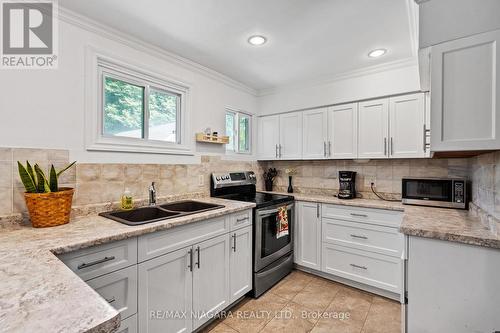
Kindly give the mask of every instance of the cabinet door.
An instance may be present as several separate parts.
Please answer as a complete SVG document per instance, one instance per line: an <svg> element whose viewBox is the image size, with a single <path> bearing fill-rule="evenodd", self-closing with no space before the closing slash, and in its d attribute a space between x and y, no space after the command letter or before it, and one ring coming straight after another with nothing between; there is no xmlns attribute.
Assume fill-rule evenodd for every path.
<svg viewBox="0 0 500 333"><path fill-rule="evenodd" d="M296 234L295 240L296 246L295 262L299 265L314 269L321 270L321 236L320 203L305 202L298 202L297 205Z"/></svg>
<svg viewBox="0 0 500 333"><path fill-rule="evenodd" d="M258 153L259 159L264 160L273 160L278 158L279 132L280 115L270 116L260 117L258 121Z"/></svg>
<svg viewBox="0 0 500 333"><path fill-rule="evenodd" d="M448 42L432 47L431 60L431 151L454 151L500 149L500 83L500 30L481 34Z"/></svg>
<svg viewBox="0 0 500 333"><path fill-rule="evenodd" d="M226 234L200 243L194 246L193 291L193 329L196 329L210 319L215 314L229 305L230 296L229 279L229 238Z"/></svg>
<svg viewBox="0 0 500 333"><path fill-rule="evenodd" d="M424 94L422 93L407 95L395 97L391 97L389 101L389 117L390 121L389 126L390 137L389 146L389 153L391 158L406 158L425 157L424 147L425 143L424 138L425 126L425 113Z"/></svg>
<svg viewBox="0 0 500 333"><path fill-rule="evenodd" d="M322 159L327 157L328 150L327 143L327 110L323 108L321 109L316 109L303 112L303 159Z"/></svg>
<svg viewBox="0 0 500 333"><path fill-rule="evenodd" d="M250 226L235 231L229 235L230 239L230 294L230 304L243 296L252 289L252 227Z"/></svg>
<svg viewBox="0 0 500 333"><path fill-rule="evenodd" d="M279 127L280 139L279 155L281 159L302 159L302 112L294 112L280 115Z"/></svg>
<svg viewBox="0 0 500 333"><path fill-rule="evenodd" d="M192 300L192 273L190 267L190 252L193 248L189 247L178 250L144 262L138 265L139 286L138 290L139 326L139 331L144 333L185 332L192 332L192 326L191 312Z"/></svg>
<svg viewBox="0 0 500 333"><path fill-rule="evenodd" d="M328 108L328 156L333 159L353 159L357 158L358 152L358 103L352 103Z"/></svg>
<svg viewBox="0 0 500 333"><path fill-rule="evenodd" d="M358 145L358 158L381 158L388 157L388 100L387 98L381 99L363 102L359 103L359 112Z"/></svg>

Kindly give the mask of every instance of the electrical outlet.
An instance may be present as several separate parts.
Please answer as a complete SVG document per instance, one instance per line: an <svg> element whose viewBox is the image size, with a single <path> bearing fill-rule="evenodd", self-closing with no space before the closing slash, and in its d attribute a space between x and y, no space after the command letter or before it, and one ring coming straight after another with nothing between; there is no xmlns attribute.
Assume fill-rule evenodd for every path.
<svg viewBox="0 0 500 333"><path fill-rule="evenodd" d="M376 187L376 177L374 176L365 176L365 185L366 187L370 187L373 183L373 187L377 188Z"/></svg>
<svg viewBox="0 0 500 333"><path fill-rule="evenodd" d="M198 185L201 186L205 185L204 184L204 175L200 175L198 176L199 178Z"/></svg>

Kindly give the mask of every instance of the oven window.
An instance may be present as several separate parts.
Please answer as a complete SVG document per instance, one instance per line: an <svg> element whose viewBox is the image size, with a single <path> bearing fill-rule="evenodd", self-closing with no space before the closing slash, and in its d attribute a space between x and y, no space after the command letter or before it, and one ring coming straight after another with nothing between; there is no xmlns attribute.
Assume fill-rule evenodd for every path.
<svg viewBox="0 0 500 333"><path fill-rule="evenodd" d="M292 223L289 223L289 234L276 239L277 229L277 213L275 213L270 215L262 217L262 232L261 245L262 243L261 252L261 258L264 258L278 251L289 244L290 244L291 240L291 235L292 231L291 229ZM287 211L289 222L293 218L291 208Z"/></svg>
<svg viewBox="0 0 500 333"><path fill-rule="evenodd" d="M408 179L403 181L403 194L402 192L404 198L413 199L431 200L438 201L452 201L452 182L447 180L412 180Z"/></svg>

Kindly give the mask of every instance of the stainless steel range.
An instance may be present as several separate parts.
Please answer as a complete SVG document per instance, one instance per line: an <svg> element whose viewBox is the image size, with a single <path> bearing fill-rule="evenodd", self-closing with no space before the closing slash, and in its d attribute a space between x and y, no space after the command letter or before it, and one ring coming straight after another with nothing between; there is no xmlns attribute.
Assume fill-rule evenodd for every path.
<svg viewBox="0 0 500 333"><path fill-rule="evenodd" d="M256 191L256 176L252 171L245 172L213 173L211 180L211 196L240 201L256 203L253 213L253 296L258 297L288 274L293 269L293 239L294 217L294 198L290 196L265 193ZM279 233L278 226L279 211L284 211L285 207L288 219L288 233Z"/></svg>

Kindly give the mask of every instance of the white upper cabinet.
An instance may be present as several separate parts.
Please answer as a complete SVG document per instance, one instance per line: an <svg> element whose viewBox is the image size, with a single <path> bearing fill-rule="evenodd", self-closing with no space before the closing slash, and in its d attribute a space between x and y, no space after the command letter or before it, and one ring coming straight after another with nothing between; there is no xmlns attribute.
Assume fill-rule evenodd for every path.
<svg viewBox="0 0 500 333"><path fill-rule="evenodd" d="M279 124L280 141L279 146L278 152L279 158L284 159L302 159L302 112L294 112L280 115Z"/></svg>
<svg viewBox="0 0 500 333"><path fill-rule="evenodd" d="M347 104L330 107L328 109L328 157L332 159L355 159L358 155L358 103L350 103L352 104Z"/></svg>
<svg viewBox="0 0 500 333"><path fill-rule="evenodd" d="M389 130L390 134L389 145L389 155L393 158L406 158L425 157L425 112L424 93L419 93L415 94L407 95L389 98Z"/></svg>
<svg viewBox="0 0 500 333"><path fill-rule="evenodd" d="M432 47L431 54L431 147L432 151L458 151L500 149L500 104L498 100L500 96L500 48L500 29L440 44Z"/></svg>
<svg viewBox="0 0 500 333"><path fill-rule="evenodd" d="M258 153L259 159L266 160L271 160L278 159L279 141L279 131L280 115L273 115L275 116L258 117Z"/></svg>
<svg viewBox="0 0 500 333"><path fill-rule="evenodd" d="M326 158L328 153L327 140L328 133L327 112L327 108L321 108L303 112L303 159L322 159Z"/></svg>
<svg viewBox="0 0 500 333"><path fill-rule="evenodd" d="M373 100L359 103L358 152L358 158L388 158L388 138L389 134L388 127L388 117L389 101L388 97L383 99Z"/></svg>

